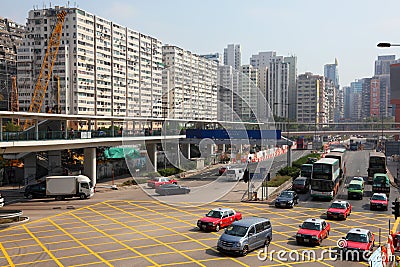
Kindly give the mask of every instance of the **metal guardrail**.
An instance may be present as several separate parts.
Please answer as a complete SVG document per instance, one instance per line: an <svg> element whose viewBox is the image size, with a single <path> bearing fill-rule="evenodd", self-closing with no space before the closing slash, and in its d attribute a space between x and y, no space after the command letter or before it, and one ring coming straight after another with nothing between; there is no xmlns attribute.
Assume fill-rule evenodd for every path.
<svg viewBox="0 0 400 267"><path fill-rule="evenodd" d="M23 213L22 210L0 210L0 219L8 219L12 218L21 217Z"/></svg>

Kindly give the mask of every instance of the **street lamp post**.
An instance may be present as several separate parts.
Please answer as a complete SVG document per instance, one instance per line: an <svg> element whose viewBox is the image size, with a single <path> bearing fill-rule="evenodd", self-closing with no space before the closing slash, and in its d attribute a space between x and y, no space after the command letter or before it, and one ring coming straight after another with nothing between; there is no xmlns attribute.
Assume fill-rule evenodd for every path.
<svg viewBox="0 0 400 267"><path fill-rule="evenodd" d="M393 44L385 42L380 42L382 43L378 43L377 46L378 47L385 48L393 46L400 46L400 44Z"/></svg>

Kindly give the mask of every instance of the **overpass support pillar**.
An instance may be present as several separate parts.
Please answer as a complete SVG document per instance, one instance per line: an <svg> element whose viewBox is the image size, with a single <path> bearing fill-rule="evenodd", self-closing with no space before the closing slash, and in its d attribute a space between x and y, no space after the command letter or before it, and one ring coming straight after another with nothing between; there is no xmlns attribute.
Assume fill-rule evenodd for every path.
<svg viewBox="0 0 400 267"><path fill-rule="evenodd" d="M48 162L49 166L48 167L49 171L49 175L62 175L63 173L63 171L61 161L61 151L48 151Z"/></svg>
<svg viewBox="0 0 400 267"><path fill-rule="evenodd" d="M190 159L191 155L190 148L191 148L190 143L186 144L182 144L182 147L183 151L182 151L184 155L187 159Z"/></svg>
<svg viewBox="0 0 400 267"><path fill-rule="evenodd" d="M287 158L287 166L290 167L292 166L292 146L290 145L288 145Z"/></svg>
<svg viewBox="0 0 400 267"><path fill-rule="evenodd" d="M97 182L96 180L97 178L96 167L97 169L96 160L96 148L84 148L84 167L83 174L87 176L92 180L93 186L95 186Z"/></svg>
<svg viewBox="0 0 400 267"><path fill-rule="evenodd" d="M146 144L146 148L148 156L147 169L148 171L152 171L157 172L157 144Z"/></svg>
<svg viewBox="0 0 400 267"><path fill-rule="evenodd" d="M226 144L222 144L222 153L225 153L226 151Z"/></svg>
<svg viewBox="0 0 400 267"><path fill-rule="evenodd" d="M37 164L36 163L36 154L34 151L33 153L29 153L24 159L24 173L25 185L26 185L31 182L29 181L34 181L35 178L37 178L36 175Z"/></svg>

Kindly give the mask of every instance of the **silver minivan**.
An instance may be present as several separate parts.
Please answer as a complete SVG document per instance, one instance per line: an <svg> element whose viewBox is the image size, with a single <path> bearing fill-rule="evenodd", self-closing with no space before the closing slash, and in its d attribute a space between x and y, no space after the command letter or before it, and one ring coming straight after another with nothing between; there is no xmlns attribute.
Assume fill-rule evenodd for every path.
<svg viewBox="0 0 400 267"><path fill-rule="evenodd" d="M266 218L254 217L249 217L238 221L233 222L231 225L226 228L224 232L220 237L218 241L217 246L218 251L222 252L233 253L238 253L244 256L250 251L263 246L269 245L272 239L272 228L270 220Z"/></svg>

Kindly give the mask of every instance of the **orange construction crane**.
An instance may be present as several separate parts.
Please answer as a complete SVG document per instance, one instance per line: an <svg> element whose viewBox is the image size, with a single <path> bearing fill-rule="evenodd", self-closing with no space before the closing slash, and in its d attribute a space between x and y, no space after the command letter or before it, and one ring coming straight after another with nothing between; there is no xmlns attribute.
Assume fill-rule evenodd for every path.
<svg viewBox="0 0 400 267"><path fill-rule="evenodd" d="M12 76L11 78L12 80L12 84L11 99L11 103L10 110L13 111L19 111L18 91L16 80L16 76ZM19 119L16 120L16 125L19 125ZM14 120L13 121L14 123Z"/></svg>
<svg viewBox="0 0 400 267"><path fill-rule="evenodd" d="M62 34L62 26L63 26L66 14L67 14L65 10L63 10L57 14L57 22L53 32L52 32L43 61L37 82L35 87L34 92L31 103L29 108L29 112L39 113L41 109L42 105L48 86L49 81L52 76L53 67L56 60ZM25 120L25 123L23 129L26 130L31 124L31 120Z"/></svg>

